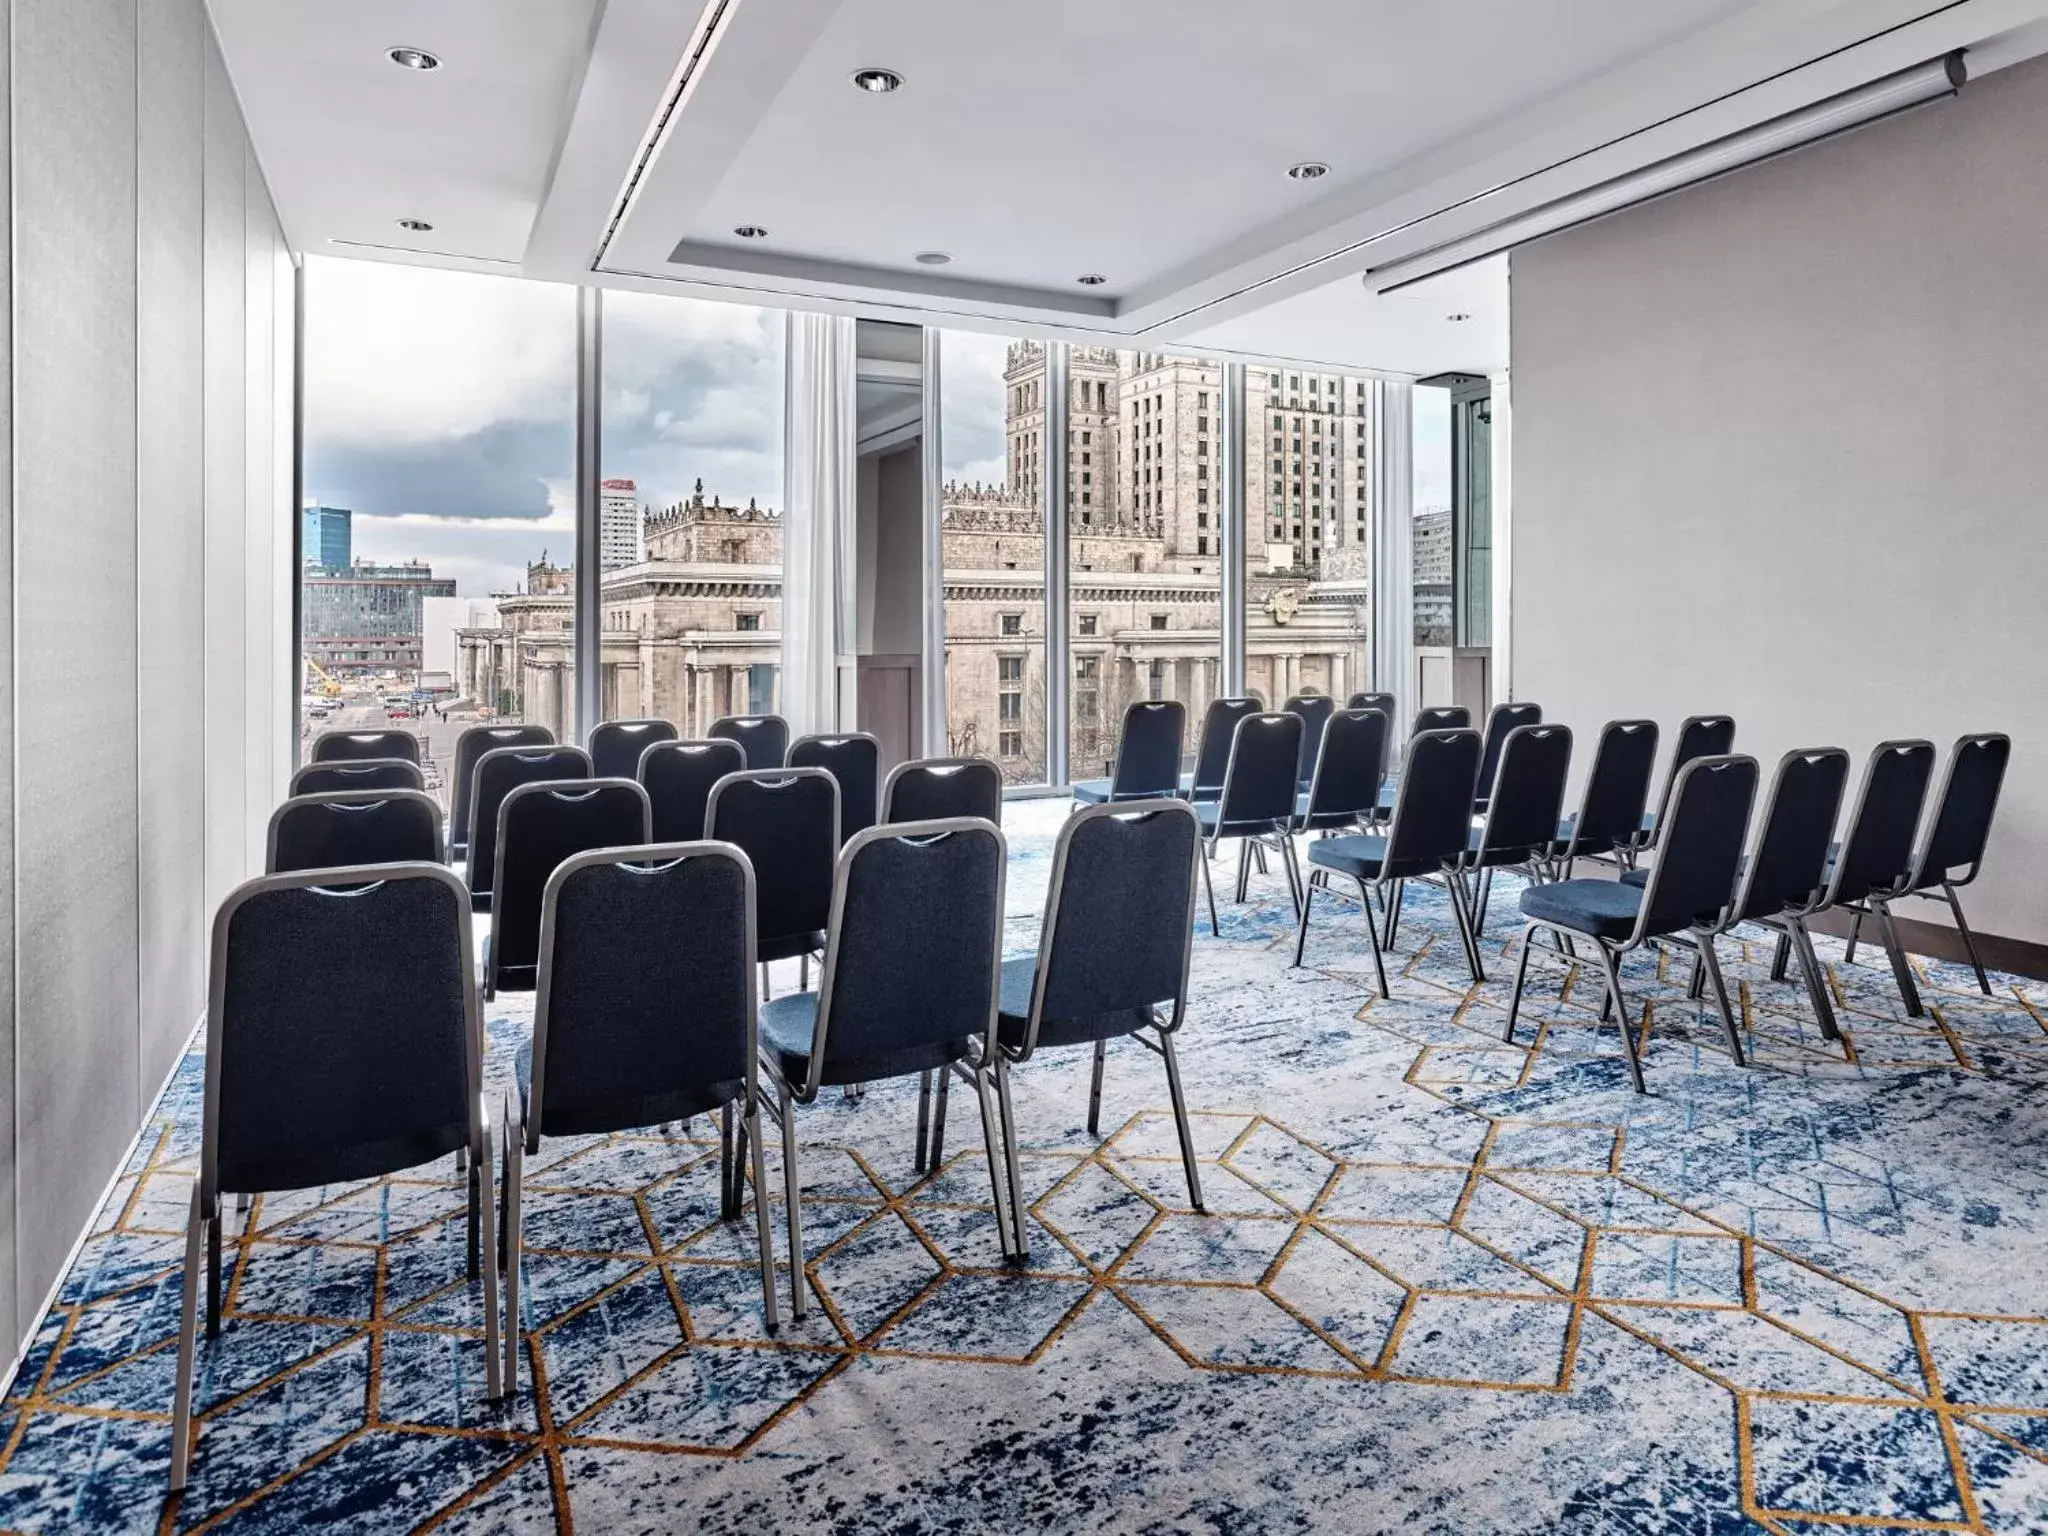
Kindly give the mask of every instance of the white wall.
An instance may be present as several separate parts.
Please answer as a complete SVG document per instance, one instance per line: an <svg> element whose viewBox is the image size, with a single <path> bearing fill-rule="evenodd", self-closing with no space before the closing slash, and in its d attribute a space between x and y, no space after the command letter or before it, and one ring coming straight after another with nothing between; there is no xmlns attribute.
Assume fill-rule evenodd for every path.
<svg viewBox="0 0 2048 1536"><path fill-rule="evenodd" d="M0 995L0 1223L0 1331L25 1332L203 1007L210 907L260 860L260 832L288 761L291 265L200 0L5 0L12 45L4 80L14 259L2 269L7 473L0 481L10 560L0 581L0 673L15 680L0 706L1 897L0 952L9 983Z"/></svg>
<svg viewBox="0 0 2048 1536"><path fill-rule="evenodd" d="M1738 747L1770 765L1793 746L1837 743L1860 755L1883 738L2010 731L2016 748L1985 874L1969 904L1976 927L2024 940L2048 941L2048 667L2048 520L2048 154L2048 62L1991 75L1949 101L1514 253L1511 275L1514 413L1514 691L1590 737L1604 719L1728 711L1738 719ZM1914 918L1937 918L1934 905L1911 903Z"/></svg>

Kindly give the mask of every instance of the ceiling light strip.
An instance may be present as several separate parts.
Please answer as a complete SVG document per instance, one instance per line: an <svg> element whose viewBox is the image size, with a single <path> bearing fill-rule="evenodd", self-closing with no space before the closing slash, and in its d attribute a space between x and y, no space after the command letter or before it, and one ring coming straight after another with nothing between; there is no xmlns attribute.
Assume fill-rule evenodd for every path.
<svg viewBox="0 0 2048 1536"><path fill-rule="evenodd" d="M590 262L591 271L600 270L612 242L636 200L645 175L665 145L669 132L701 75L702 68L716 46L740 0L714 0L701 19L663 95L662 104L640 144L614 204L602 238Z"/></svg>
<svg viewBox="0 0 2048 1536"><path fill-rule="evenodd" d="M1375 292L1386 293L1503 252L1530 241L1589 222L1957 93L1968 78L1960 51L1882 79L1477 230L1367 270L1364 283Z"/></svg>

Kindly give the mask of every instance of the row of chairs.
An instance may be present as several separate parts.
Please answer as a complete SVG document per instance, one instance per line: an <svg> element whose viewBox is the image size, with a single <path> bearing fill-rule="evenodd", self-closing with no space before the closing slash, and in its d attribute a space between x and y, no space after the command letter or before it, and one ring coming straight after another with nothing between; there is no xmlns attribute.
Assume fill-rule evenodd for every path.
<svg viewBox="0 0 2048 1536"><path fill-rule="evenodd" d="M534 1031L515 1056L516 1091L505 1099L501 1176L491 1198L492 1126L483 1081L484 1027L466 888L446 866L427 860L267 874L234 890L215 917L207 1031L205 1121L187 1242L176 1386L171 1487L186 1485L202 1268L209 1337L218 1333L222 1200L398 1173L456 1152L469 1173L471 1281L482 1271L489 1394L516 1389L519 1350L523 1165L547 1137L662 1128L715 1111L721 1120L721 1214L739 1219L750 1167L764 1312L771 1331L780 1327L764 1137L780 1135L794 1316L808 1313L795 1112L827 1086L920 1075L915 1159L920 1170L942 1165L948 1085L958 1077L977 1095L1002 1250L1014 1262L1029 1256L1010 1074L1044 1048L1092 1048L1088 1128L1097 1127L1107 1041L1131 1035L1163 1059L1192 1204L1204 1204L1174 1042L1186 1005L1199 825L1187 802L1158 800L1092 808L1062 827L1036 952L1004 962L1005 839L986 817L951 817L869 827L835 851L820 987L762 1002L756 988L760 867L742 846L720 839L583 849L549 873L540 904ZM499 1221L506 1241L500 1328Z"/></svg>

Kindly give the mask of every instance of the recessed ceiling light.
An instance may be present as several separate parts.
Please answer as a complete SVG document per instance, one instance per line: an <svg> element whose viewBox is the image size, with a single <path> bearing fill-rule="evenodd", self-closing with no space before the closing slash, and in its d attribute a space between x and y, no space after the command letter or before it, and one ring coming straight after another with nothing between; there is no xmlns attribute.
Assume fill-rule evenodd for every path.
<svg viewBox="0 0 2048 1536"><path fill-rule="evenodd" d="M768 231L762 226L747 224L734 227L733 233L738 237L744 239L762 239L767 237Z"/></svg>
<svg viewBox="0 0 2048 1536"><path fill-rule="evenodd" d="M387 56L391 62L406 69L423 72L439 69L441 62L437 56L427 51L411 47L399 46L387 50Z"/></svg>
<svg viewBox="0 0 2048 1536"><path fill-rule="evenodd" d="M1100 286L1107 282L1106 276L1098 273L1090 273L1079 276L1076 280L1079 284L1086 286Z"/></svg>
<svg viewBox="0 0 2048 1536"><path fill-rule="evenodd" d="M942 266L950 263L951 259L950 254L940 251L924 251L916 254L914 259L917 263L929 266Z"/></svg>
<svg viewBox="0 0 2048 1536"><path fill-rule="evenodd" d="M1472 316L1465 312L1454 312L1446 315L1446 320L1451 323L1462 323L1470 320Z"/></svg>
<svg viewBox="0 0 2048 1536"><path fill-rule="evenodd" d="M413 218L405 218L397 221L398 227L407 231L423 233L432 231L434 227L433 223Z"/></svg>
<svg viewBox="0 0 2048 1536"><path fill-rule="evenodd" d="M1293 179L1305 181L1318 179L1328 174L1330 168L1326 163L1310 161L1298 163L1288 168L1287 174Z"/></svg>
<svg viewBox="0 0 2048 1536"><path fill-rule="evenodd" d="M900 74L890 69L876 67L857 70L851 76L852 83L861 91L877 94L891 93L899 89L905 82Z"/></svg>

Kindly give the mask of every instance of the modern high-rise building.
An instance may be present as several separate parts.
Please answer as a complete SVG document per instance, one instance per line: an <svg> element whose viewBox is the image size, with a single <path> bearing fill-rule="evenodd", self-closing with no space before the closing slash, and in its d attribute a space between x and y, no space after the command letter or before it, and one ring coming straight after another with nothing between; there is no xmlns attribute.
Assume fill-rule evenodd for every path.
<svg viewBox="0 0 2048 1536"><path fill-rule="evenodd" d="M364 562L342 570L305 574L302 583L302 641L304 654L332 672L417 671L423 666L424 600L430 597L455 597L457 583L451 578L435 578L431 566L417 561L385 566Z"/></svg>
<svg viewBox="0 0 2048 1536"><path fill-rule="evenodd" d="M308 504L302 511L302 558L305 566L323 571L334 572L346 571L352 566L352 513L350 509Z"/></svg>
<svg viewBox="0 0 2048 1536"><path fill-rule="evenodd" d="M642 521L635 480L628 478L613 478L602 481L600 507L601 567L610 570L638 563L642 557Z"/></svg>

